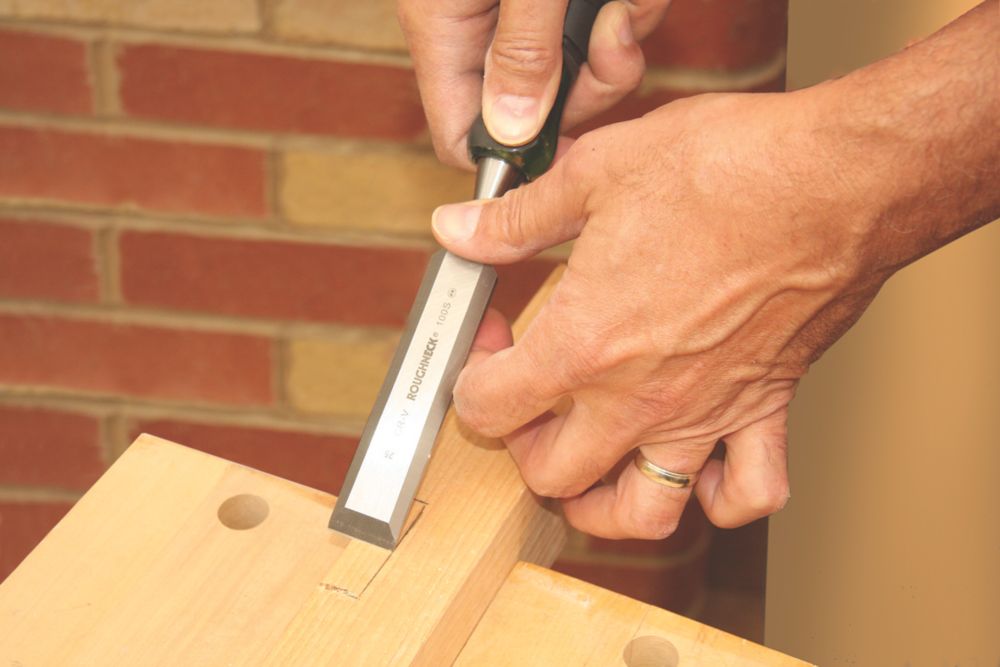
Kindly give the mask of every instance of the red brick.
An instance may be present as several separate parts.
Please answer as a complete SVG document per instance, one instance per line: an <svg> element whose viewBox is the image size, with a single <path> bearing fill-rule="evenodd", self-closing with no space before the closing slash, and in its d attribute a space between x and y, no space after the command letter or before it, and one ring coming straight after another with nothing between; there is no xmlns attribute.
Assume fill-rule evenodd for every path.
<svg viewBox="0 0 1000 667"><path fill-rule="evenodd" d="M707 532L712 529L696 501L687 506L676 531L669 537L663 540L610 540L587 536L587 547L589 551L597 553L655 557L688 552L697 545Z"/></svg>
<svg viewBox="0 0 1000 667"><path fill-rule="evenodd" d="M200 331L191 331L49 317L7 314L0 317L0 383L74 389L110 394L248 405L268 404L272 401L271 378L271 340L252 336Z"/></svg>
<svg viewBox="0 0 1000 667"><path fill-rule="evenodd" d="M402 326L427 262L427 253L412 250L333 246L281 241L263 241L206 237L171 233L126 231L120 237L121 281L124 298L131 303L236 315L368 325ZM511 319L517 316L558 263L548 260L535 260L515 265L498 267L499 278L492 304Z"/></svg>
<svg viewBox="0 0 1000 667"><path fill-rule="evenodd" d="M0 581L4 580L68 511L73 505L63 502L15 502L5 501L0 503Z"/></svg>
<svg viewBox="0 0 1000 667"><path fill-rule="evenodd" d="M30 221L12 221L0 219L0 297L51 299L65 301L97 301L99 292L94 253L93 231L69 226Z"/></svg>
<svg viewBox="0 0 1000 667"><path fill-rule="evenodd" d="M241 52L193 49L150 44L122 46L118 59L121 82L121 102L126 113L136 116L204 125L283 132L297 132L398 140L412 139L423 133L426 123L412 70L382 65L299 58Z"/></svg>
<svg viewBox="0 0 1000 667"><path fill-rule="evenodd" d="M266 215L265 156L261 151L227 146L174 142L30 128L0 127L0 197L67 201L102 206L125 206L171 213L190 213L221 216L259 217Z"/></svg>
<svg viewBox="0 0 1000 667"><path fill-rule="evenodd" d="M786 46L788 1L784 0L674 0L667 11L663 22L643 43L643 50L649 64L657 66L676 66L711 69L743 69L766 63Z"/></svg>
<svg viewBox="0 0 1000 667"><path fill-rule="evenodd" d="M8 406L0 406L0 483L20 485L44 485L80 490L87 490L104 471L105 466L101 449L98 420L91 416L45 409Z"/></svg>
<svg viewBox="0 0 1000 667"><path fill-rule="evenodd" d="M24 32L0 31L0 108L74 114L90 113L92 109L92 93L88 75L86 45L76 40Z"/></svg>
<svg viewBox="0 0 1000 667"><path fill-rule="evenodd" d="M690 609L705 589L705 558L697 558L689 562L671 565L651 566L557 560L553 567L555 570L654 605L682 613Z"/></svg>
<svg viewBox="0 0 1000 667"><path fill-rule="evenodd" d="M142 433L149 433L314 488L333 493L339 492L357 444L357 438L310 433L292 430L226 425L196 423L172 420L147 420L132 424L130 440Z"/></svg>
<svg viewBox="0 0 1000 667"><path fill-rule="evenodd" d="M237 315L367 325L403 325L426 265L427 255L424 251L336 246L282 241L265 241L130 231L120 237L121 281L124 298L131 303Z"/></svg>

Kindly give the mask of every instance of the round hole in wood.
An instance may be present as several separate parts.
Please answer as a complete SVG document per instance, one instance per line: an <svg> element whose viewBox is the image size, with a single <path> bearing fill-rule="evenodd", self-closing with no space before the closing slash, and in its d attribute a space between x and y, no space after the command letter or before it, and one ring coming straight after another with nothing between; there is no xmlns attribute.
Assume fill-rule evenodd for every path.
<svg viewBox="0 0 1000 667"><path fill-rule="evenodd" d="M261 524L267 517L269 513L269 505L263 498L252 494L240 494L229 498L220 505L217 512L218 518L223 525L234 530L245 530L253 528Z"/></svg>
<svg viewBox="0 0 1000 667"><path fill-rule="evenodd" d="M627 667L677 667L679 660L679 655L675 646L669 641L661 637L651 636L641 636L630 641L626 646L623 653L624 662Z"/></svg>

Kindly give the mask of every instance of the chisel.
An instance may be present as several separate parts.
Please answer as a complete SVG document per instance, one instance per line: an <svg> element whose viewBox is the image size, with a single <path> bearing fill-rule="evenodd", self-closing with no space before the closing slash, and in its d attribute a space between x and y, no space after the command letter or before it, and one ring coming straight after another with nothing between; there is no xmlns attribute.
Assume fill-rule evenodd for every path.
<svg viewBox="0 0 1000 667"><path fill-rule="evenodd" d="M432 256L411 310L398 347L363 433L328 526L334 530L394 550L432 452L433 445L451 400L456 379L465 362L497 279L493 267L466 260L442 249ZM570 90L586 58L591 30L597 13L607 0L570 0L563 30L563 63L560 84L553 107L538 136L522 146L506 146L491 138L480 116L470 130L468 142L469 157L477 164L476 199L494 198L546 172L555 155L563 108Z"/></svg>

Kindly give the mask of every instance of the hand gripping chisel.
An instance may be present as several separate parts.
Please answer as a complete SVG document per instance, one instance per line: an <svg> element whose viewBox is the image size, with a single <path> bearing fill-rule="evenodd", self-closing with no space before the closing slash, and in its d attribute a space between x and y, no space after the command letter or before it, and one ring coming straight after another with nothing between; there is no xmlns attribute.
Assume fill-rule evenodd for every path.
<svg viewBox="0 0 1000 667"><path fill-rule="evenodd" d="M395 548L427 464L457 379L493 290L497 275L493 267L466 260L442 249L431 258L395 354L364 431L329 523L330 528L385 548ZM527 144L512 147L498 143L489 135L480 116L469 132L468 151L477 168L475 198L494 198L526 181L534 180L548 169L555 155L563 108L570 90L586 58L590 34L597 13L607 0L570 0L563 30L563 65L558 95L539 135Z"/></svg>

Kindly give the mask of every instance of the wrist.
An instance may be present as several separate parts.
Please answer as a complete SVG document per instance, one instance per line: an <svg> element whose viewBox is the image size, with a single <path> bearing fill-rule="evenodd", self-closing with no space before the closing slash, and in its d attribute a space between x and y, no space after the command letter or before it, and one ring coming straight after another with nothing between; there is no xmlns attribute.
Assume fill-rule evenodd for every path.
<svg viewBox="0 0 1000 667"><path fill-rule="evenodd" d="M995 81L1000 75L994 47L1000 23L987 6L981 6L930 38L887 59L861 69L845 77L792 94L807 97L815 111L811 119L819 154L829 158L829 177L844 184L840 196L848 197L854 209L845 213L844 223L863 239L861 264L870 272L887 277L901 267L1000 215L1000 185L995 160L1000 150L1000 128L995 111L1000 101Z"/></svg>
<svg viewBox="0 0 1000 667"><path fill-rule="evenodd" d="M808 98L811 111L809 121L814 151L826 190L825 197L830 202L827 219L853 241L857 273L885 279L895 271L924 253L922 239L910 233L906 238L895 238L894 230L901 231L905 212L921 194L921 182L925 180L921 162L913 153L919 142L908 134L908 126L899 119L893 103L872 99L872 91L862 82L848 77L827 82L796 93Z"/></svg>

